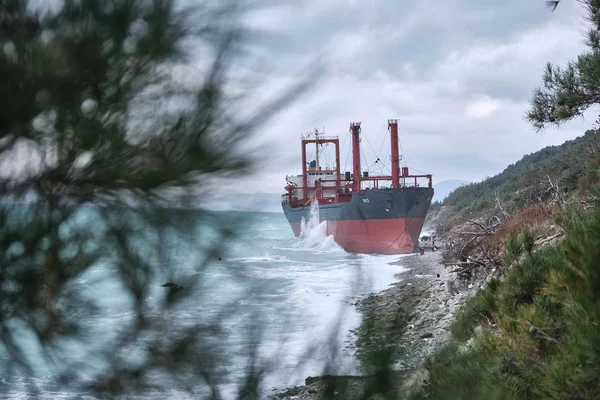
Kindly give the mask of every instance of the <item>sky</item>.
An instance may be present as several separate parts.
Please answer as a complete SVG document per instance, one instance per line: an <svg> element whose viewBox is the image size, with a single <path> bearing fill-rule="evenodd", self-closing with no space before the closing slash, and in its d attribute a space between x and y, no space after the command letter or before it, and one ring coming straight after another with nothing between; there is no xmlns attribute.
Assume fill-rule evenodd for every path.
<svg viewBox="0 0 600 400"><path fill-rule="evenodd" d="M592 127L598 116L597 107L559 129L550 128L539 134L523 119L534 88L540 85L546 62L563 65L586 50L584 35L587 29L583 7L575 0L562 1L555 12L550 12L541 0L508 0L501 2L474 0L261 0L265 5L246 13L243 23L255 33L247 38L244 60L231 69L230 92L243 95L239 115L249 114L282 95L277 104L286 105L240 144L240 149L258 161L248 175L223 182L222 193L282 193L286 176L302 172L300 136L317 129L340 138L342 172L351 170L349 123L355 121L362 122L362 170L389 175L389 150L388 118L398 119L403 162L414 173L432 173L434 183L454 179L476 182L497 174L529 153L576 138ZM191 41L188 45L200 55L191 70L186 65L180 72L187 78L195 68L206 71L206 49ZM327 165L335 164L331 147L322 158ZM296 97L298 83L305 89Z"/></svg>
<svg viewBox="0 0 600 400"><path fill-rule="evenodd" d="M594 124L596 109L558 129L551 128L538 134L523 118L533 89L540 84L543 70L547 62L563 65L585 50L584 35L586 28L582 7L575 1L563 1L553 14L546 8L543 0L511 0L500 2L465 0L432 1L428 0L295 0L255 11L247 16L247 25L263 32L255 46L265 78L251 100L256 103L282 92L317 69L318 77L304 93L247 139L246 147L261 161L251 175L230 185L228 192L282 193L286 174L299 174L301 167L300 136L317 128L329 135L339 135L341 143L346 143L341 156L342 168L350 169L348 130L350 121L362 122L364 167L378 158L388 160L387 119L397 117L404 163L416 171L433 174L434 182L452 179L479 181L496 174L525 155L549 145L557 145L581 135Z"/></svg>

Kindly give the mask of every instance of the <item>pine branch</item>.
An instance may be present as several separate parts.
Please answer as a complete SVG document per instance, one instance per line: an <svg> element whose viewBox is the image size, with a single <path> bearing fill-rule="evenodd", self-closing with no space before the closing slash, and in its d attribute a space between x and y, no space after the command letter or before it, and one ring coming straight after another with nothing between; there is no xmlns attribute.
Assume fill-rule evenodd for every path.
<svg viewBox="0 0 600 400"><path fill-rule="evenodd" d="M550 0L545 2L546 7L550 8L553 13L556 9L561 0Z"/></svg>

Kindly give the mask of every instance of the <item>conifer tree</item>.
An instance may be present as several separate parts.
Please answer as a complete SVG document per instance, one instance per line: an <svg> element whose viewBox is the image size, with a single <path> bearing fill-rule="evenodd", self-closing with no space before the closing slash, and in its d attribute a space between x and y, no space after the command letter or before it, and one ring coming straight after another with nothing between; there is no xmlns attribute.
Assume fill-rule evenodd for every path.
<svg viewBox="0 0 600 400"><path fill-rule="evenodd" d="M583 114L587 109L600 102L600 42L600 0L580 0L587 12L587 20L591 25L587 32L585 43L588 47L588 51L578 56L576 60L570 61L566 66L562 67L548 63L544 72L542 86L536 89L531 100L531 107L526 114L526 118L538 131L545 129L548 125L559 126L568 121ZM545 2L552 10L556 9L561 0Z"/></svg>
<svg viewBox="0 0 600 400"><path fill-rule="evenodd" d="M186 8L172 0L66 0L59 2L28 0L0 0L0 244L0 356L1 392L13 391L20 379L49 373L65 387L109 397L172 388L191 390L204 384L214 398L222 364L217 363L218 349L207 345L204 336L220 327L220 319L232 314L231 309L218 315L213 322L180 324L168 318L171 309L195 291L199 274L186 275L182 290L169 290L159 304L148 302L154 287L177 275L177 256L166 243L187 243L199 227L212 226L220 236L215 247L193 241L196 272L203 268L213 259L232 232L201 211L167 209L176 196L198 193L206 177L241 172L250 161L240 155L238 138L249 134L277 108L267 107L241 121L237 120L225 90L227 74L244 36L238 17L241 7L230 1L219 2L205 1ZM100 265L119 290L119 295L129 300L127 317L108 343L97 332L98 298L111 296L115 293L88 293L80 288L81 279ZM186 67L192 47L203 61L198 70ZM260 370L246 380L249 388L256 388ZM35 393L40 388L26 379L27 390ZM277 98L278 107L286 103Z"/></svg>

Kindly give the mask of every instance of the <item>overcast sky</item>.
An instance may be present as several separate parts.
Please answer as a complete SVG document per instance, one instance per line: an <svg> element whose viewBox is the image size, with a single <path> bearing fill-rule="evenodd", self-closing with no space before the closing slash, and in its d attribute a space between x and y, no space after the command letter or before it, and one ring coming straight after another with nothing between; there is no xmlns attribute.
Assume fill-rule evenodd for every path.
<svg viewBox="0 0 600 400"><path fill-rule="evenodd" d="M496 174L525 155L549 145L557 145L581 135L594 123L596 110L558 130L551 129L539 135L523 118L533 89L540 84L543 68L548 61L562 65L584 50L583 37L586 27L582 14L583 10L576 1L563 1L554 13L545 8L543 0L511 0L507 1L455 0L434 1L424 0L297 0L251 14L250 25L271 32L261 42L264 65L270 74L260 93L274 93L315 66L324 66L319 79L308 92L269 122L248 145L254 148L260 142L264 162L255 175L238 183L241 191L282 193L286 174L299 174L301 165L299 136L318 127L330 135L339 135L342 143L346 141L350 121L361 121L367 141L363 140L365 165L374 162L386 135L388 118L397 118L405 162L411 168L433 174L435 182L450 179L477 181ZM344 168L349 147L347 142L340 160ZM389 144L386 138L382 158L387 161ZM345 169L352 168L349 160Z"/></svg>

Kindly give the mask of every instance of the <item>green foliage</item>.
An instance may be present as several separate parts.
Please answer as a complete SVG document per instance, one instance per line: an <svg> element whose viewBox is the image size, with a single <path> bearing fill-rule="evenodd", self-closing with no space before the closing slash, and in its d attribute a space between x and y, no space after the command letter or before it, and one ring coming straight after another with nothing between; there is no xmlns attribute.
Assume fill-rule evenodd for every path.
<svg viewBox="0 0 600 400"><path fill-rule="evenodd" d="M437 200L432 202L429 209L430 211L434 211L438 210L442 207L443 203L441 201L437 201Z"/></svg>
<svg viewBox="0 0 600 400"><path fill-rule="evenodd" d="M519 265L521 257L526 253L531 256L535 242L535 238L532 232L528 229L525 229L517 235L516 233L512 233L505 241L505 248L502 257L504 265L509 266L515 264Z"/></svg>
<svg viewBox="0 0 600 400"><path fill-rule="evenodd" d="M598 12L600 5L599 0L583 0L581 1L587 12L587 19L591 26L587 32L586 41L589 51L578 56L575 61L570 61L564 68L548 63L543 76L543 85L534 91L531 101L531 108L525 115L537 130L543 130L548 124L558 126L576 117L580 116L589 108L598 102L600 91L600 77L597 72L600 68L600 16ZM559 2L551 2L554 10Z"/></svg>
<svg viewBox="0 0 600 400"><path fill-rule="evenodd" d="M467 347L453 344L434 357L428 365L431 381L426 393L412 398L445 399L463 398L596 399L600 396L600 226L600 213L597 203L590 213L570 207L556 219L566 233L560 245L533 250L534 237L529 232L508 237L503 260L508 271L502 281L493 281L465 304L451 329L457 340L463 343L480 330L473 346ZM561 187L586 191L598 180L598 134L589 130L585 136L557 147L549 147L526 157L500 174L483 182L456 189L444 202L464 212L474 214L489 210L489 203L496 189L509 208L518 208L532 201L547 201L541 182L550 178ZM592 26L588 33L586 43L591 49L563 68L547 64L542 87L535 90L526 118L540 131L548 125L558 126L578 116L597 103L600 96L600 0L582 0ZM546 1L547 6L554 10L561 1ZM595 188L592 198L598 199L600 191Z"/></svg>
<svg viewBox="0 0 600 400"><path fill-rule="evenodd" d="M565 231L565 238L559 245L543 247L530 252L532 239L529 233L513 236L507 241L506 250L510 253L508 271L502 280L493 280L465 304L452 327L455 338L463 343L475 336L474 345L452 344L429 361L428 368L431 374L430 384L427 388L426 398L461 398L596 399L600 394L600 345L600 231L600 211L584 212L577 209L567 209L556 219Z"/></svg>
<svg viewBox="0 0 600 400"><path fill-rule="evenodd" d="M212 320L188 322L169 317L186 300L201 301L203 294L199 289L201 273L226 245L233 232L226 222L205 211L180 208L188 197L201 193L207 180L241 172L250 161L238 147L241 135L247 136L278 108L267 107L244 113L244 120L238 120L233 99L226 92L226 78L243 43L239 19L242 8L233 2L201 1L189 7L171 0L127 1L114 0L54 1L2 0L0 4L0 190L0 363L3 379L1 392L10 391L15 380L36 376L36 370L47 368L49 376L71 390L104 398L130 397L158 390L174 389L196 393L199 386L212 398L219 398L217 384L224 375L223 350L209 340L237 310L226 306ZM99 306L104 296L81 288L79 280L99 272L106 271L102 282L117 288L105 296L123 300L123 318L110 341L95 329L95 318L115 310ZM246 398L256 394L265 366L252 368L239 393ZM184 280L182 291L154 291L161 283L177 279ZM197 69L186 63L192 41L203 65ZM213 232L215 240L209 243L198 234L199 229ZM285 93L273 103L280 107L295 96ZM188 270L182 269L180 251L189 255ZM34 397L37 385L28 386ZM29 356L37 348L38 357Z"/></svg>
<svg viewBox="0 0 600 400"><path fill-rule="evenodd" d="M430 374L430 382L436 390L428 391L424 394L413 394L410 399L415 400L423 398L444 400L457 399L465 399L482 400L495 399L499 400L527 398L523 389L519 387L520 383L516 377L507 377L506 370L510 368L507 362L497 355L478 345L470 348L456 344L452 344L447 346L439 352L425 364Z"/></svg>
<svg viewBox="0 0 600 400"><path fill-rule="evenodd" d="M592 178L588 177L589 171L600 165L599 153L600 145L600 137L596 130L589 130L582 137L566 142L559 146L549 146L539 151L525 156L519 161L508 166L502 173L478 183L474 183L460 187L450 193L443 203L469 216L474 216L493 213L497 207L496 192L503 207L511 213L530 203L551 200L553 194L550 188L548 178L558 185L562 195L567 196L581 188L587 187Z"/></svg>
<svg viewBox="0 0 600 400"><path fill-rule="evenodd" d="M535 244L535 238L531 230L527 229L526 229L521 233L522 239L521 237L523 249L527 254L531 255L532 252Z"/></svg>
<svg viewBox="0 0 600 400"><path fill-rule="evenodd" d="M507 239L505 243L505 250L503 254L503 263L506 265L510 265L517 262L522 253L523 249L522 244L518 239L517 235L513 233Z"/></svg>
<svg viewBox="0 0 600 400"><path fill-rule="evenodd" d="M474 328L480 323L486 323L492 321L493 315L498 312L497 295L498 281L494 278L485 290L481 290L471 299L464 305L451 328L452 335L460 340L465 341L472 337L474 332Z"/></svg>
<svg viewBox="0 0 600 400"><path fill-rule="evenodd" d="M524 304L530 304L533 300L533 298L543 285L545 273L550 270L558 270L564 267L562 251L556 248L548 247L524 257L522 262L513 266L511 270L506 276L502 286L502 291L501 295L502 301L509 309Z"/></svg>

